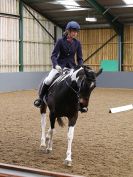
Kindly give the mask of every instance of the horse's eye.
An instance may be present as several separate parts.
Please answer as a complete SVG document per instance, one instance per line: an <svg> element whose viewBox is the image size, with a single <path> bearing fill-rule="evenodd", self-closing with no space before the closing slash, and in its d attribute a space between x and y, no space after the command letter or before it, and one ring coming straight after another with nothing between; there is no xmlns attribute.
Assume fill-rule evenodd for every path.
<svg viewBox="0 0 133 177"><path fill-rule="evenodd" d="M88 97L87 97L83 99L86 101L88 101Z"/></svg>

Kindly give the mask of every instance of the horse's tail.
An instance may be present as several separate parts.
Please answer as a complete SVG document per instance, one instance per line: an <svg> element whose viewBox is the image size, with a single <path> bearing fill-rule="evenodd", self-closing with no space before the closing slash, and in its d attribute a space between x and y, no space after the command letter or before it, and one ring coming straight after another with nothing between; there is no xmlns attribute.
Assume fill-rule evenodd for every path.
<svg viewBox="0 0 133 177"><path fill-rule="evenodd" d="M59 125L59 126L63 127L65 125L61 117L57 117L57 121Z"/></svg>

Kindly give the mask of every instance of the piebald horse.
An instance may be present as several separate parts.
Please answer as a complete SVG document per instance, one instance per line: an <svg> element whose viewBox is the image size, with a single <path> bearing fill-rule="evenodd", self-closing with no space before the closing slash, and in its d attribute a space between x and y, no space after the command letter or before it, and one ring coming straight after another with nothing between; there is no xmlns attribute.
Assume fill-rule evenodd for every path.
<svg viewBox="0 0 133 177"><path fill-rule="evenodd" d="M99 70L97 73L93 71L90 67L85 66L81 66L69 70L65 69L61 75L52 83L48 91L47 95L44 96L44 101L43 105L40 109L41 117L41 148L46 148L47 153L52 151L53 137L53 133L55 125L55 121L57 120L58 124L63 127L63 117L67 117L68 119L68 132L67 136L68 140L68 144L67 149L65 163L67 166L71 166L72 158L71 159L72 151L72 144L74 133L74 128L78 117L78 113L79 111L83 112L87 112L88 109L87 109L91 92L96 86L96 78L102 71L103 70ZM46 111L48 105L49 111L50 127L48 130L47 134L45 134L46 120Z"/></svg>

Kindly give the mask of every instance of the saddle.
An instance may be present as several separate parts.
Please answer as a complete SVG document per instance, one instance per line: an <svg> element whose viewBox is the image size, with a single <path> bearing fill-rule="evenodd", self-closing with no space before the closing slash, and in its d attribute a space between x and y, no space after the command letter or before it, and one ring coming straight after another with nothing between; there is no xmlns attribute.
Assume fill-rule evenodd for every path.
<svg viewBox="0 0 133 177"><path fill-rule="evenodd" d="M50 86L49 87L47 92L44 97L44 101L46 104L47 101L49 92L52 87L57 84L61 81L63 81L61 80L67 76L65 75L68 75L69 74L71 69L67 68L64 68L62 71L62 73L57 73L53 79L53 80ZM51 92L51 94L52 94L52 93Z"/></svg>
<svg viewBox="0 0 133 177"><path fill-rule="evenodd" d="M49 88L49 89L54 85L60 82L65 76L69 74L71 69L67 68L64 68L61 73L57 73L54 78Z"/></svg>

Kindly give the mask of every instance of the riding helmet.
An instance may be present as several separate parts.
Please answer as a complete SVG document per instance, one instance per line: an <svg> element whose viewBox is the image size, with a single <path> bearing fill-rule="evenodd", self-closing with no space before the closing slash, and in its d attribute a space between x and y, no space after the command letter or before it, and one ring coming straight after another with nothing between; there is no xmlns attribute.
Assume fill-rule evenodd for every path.
<svg viewBox="0 0 133 177"><path fill-rule="evenodd" d="M73 29L79 31L80 29L80 25L75 21L72 21L68 22L68 23L66 27L66 30L70 30Z"/></svg>

